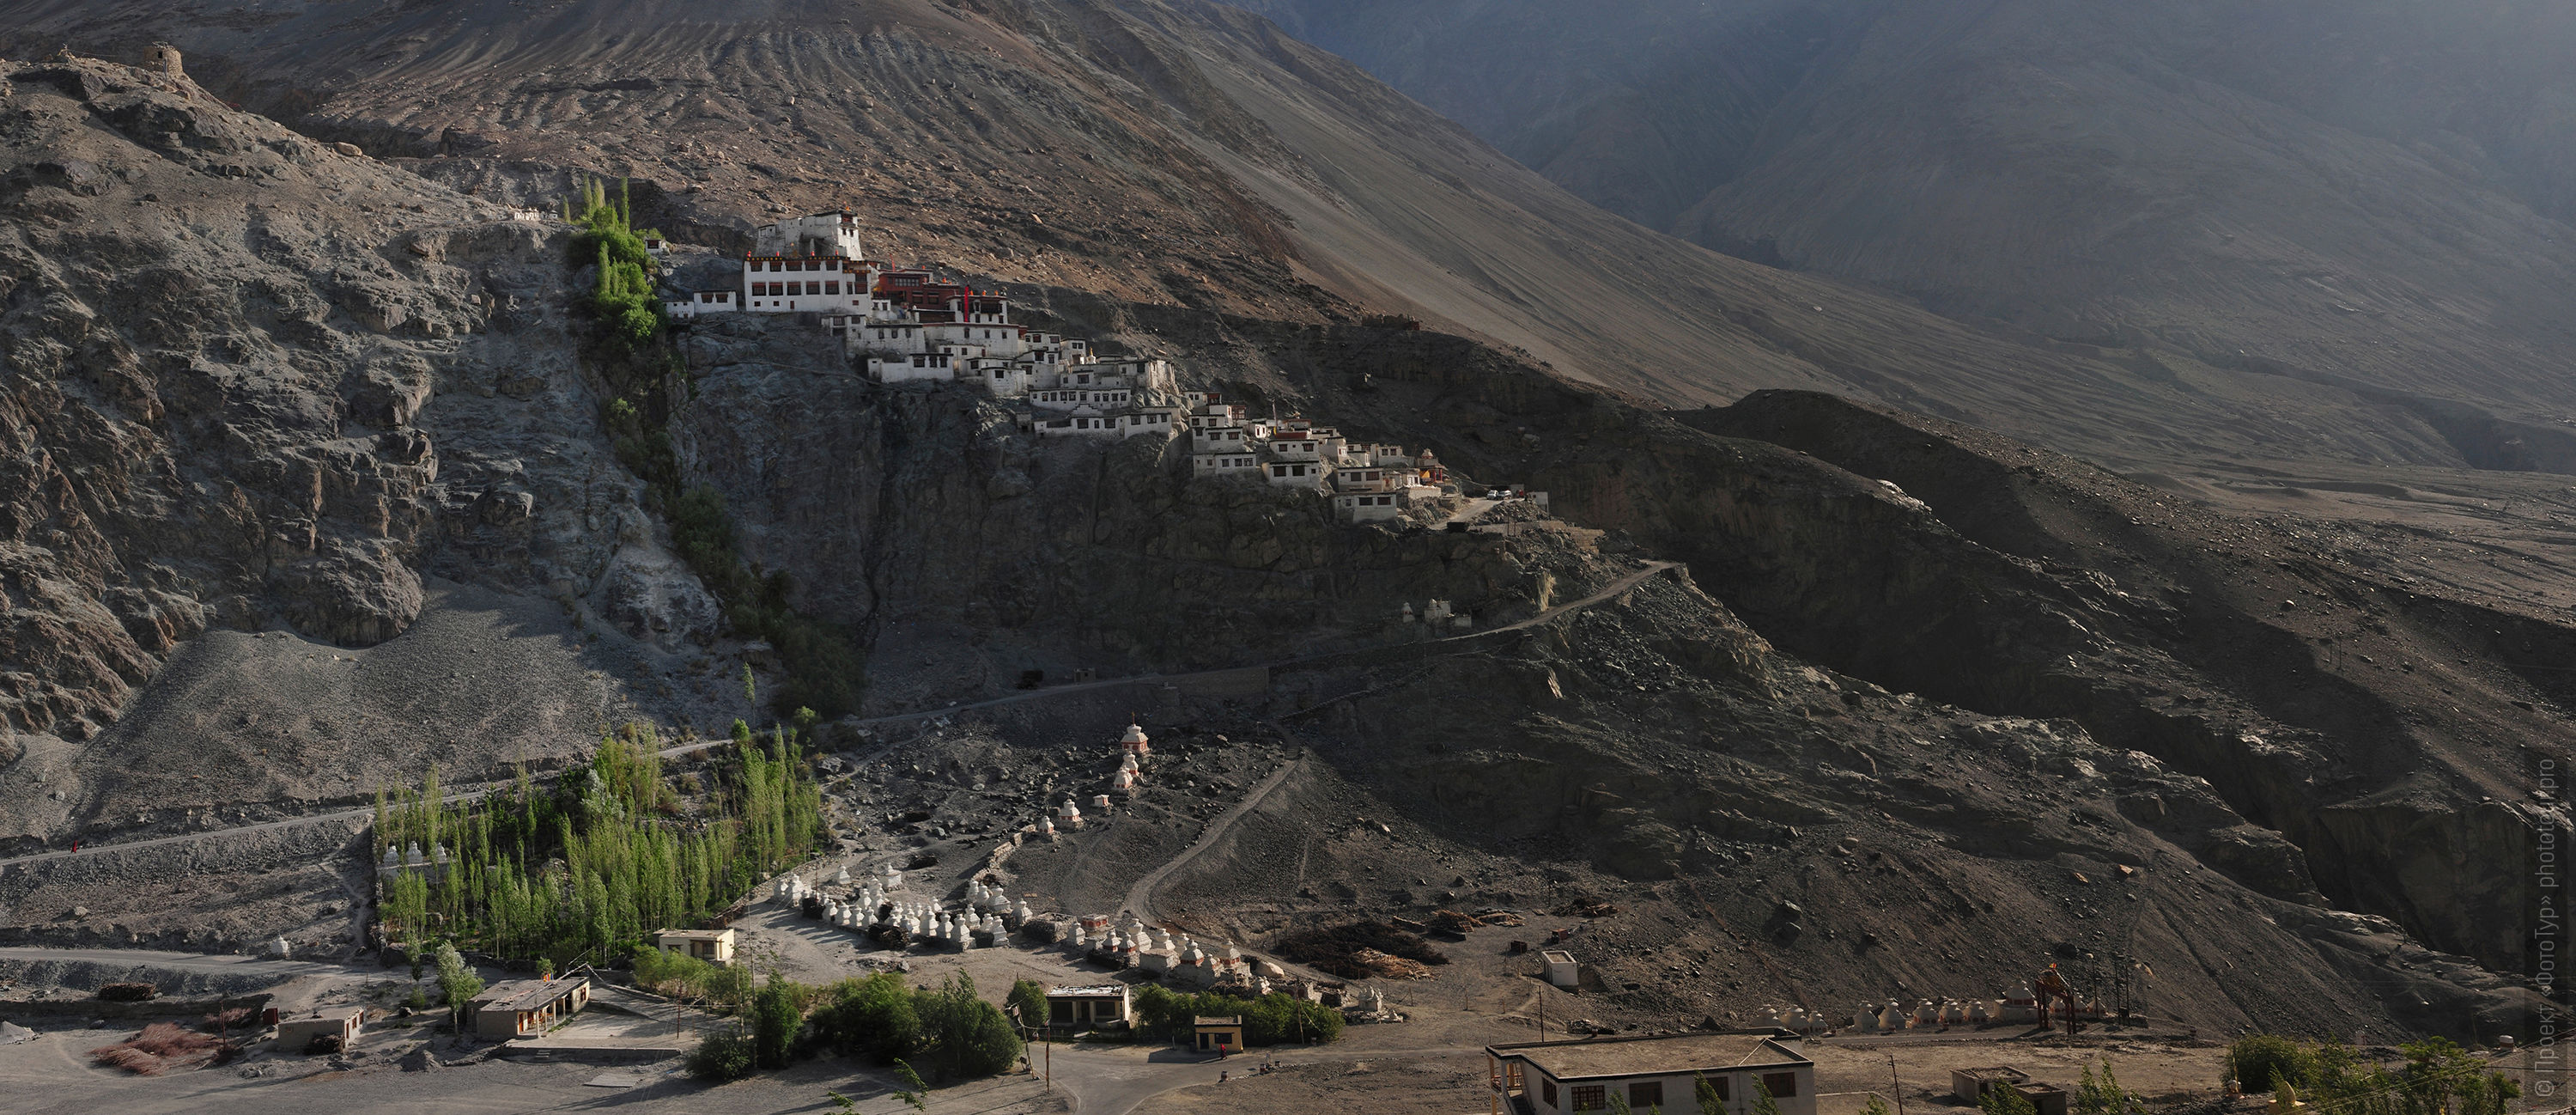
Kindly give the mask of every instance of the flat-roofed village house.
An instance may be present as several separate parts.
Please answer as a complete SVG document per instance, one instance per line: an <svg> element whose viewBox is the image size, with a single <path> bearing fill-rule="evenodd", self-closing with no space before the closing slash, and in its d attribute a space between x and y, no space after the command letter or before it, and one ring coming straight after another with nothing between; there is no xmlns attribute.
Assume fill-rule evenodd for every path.
<svg viewBox="0 0 2576 1115"><path fill-rule="evenodd" d="M1526 1043L1487 1047L1492 1115L1517 1112L1533 1115L1562 1115L1609 1110L1614 1096L1639 1113L1655 1107L1668 1115L1722 1115L1699 1106L1698 1081L1708 1080L1725 1115L1748 1115L1758 1086L1768 1090L1782 1115L1815 1115L1814 1063L1774 1032L1685 1034Z"/></svg>
<svg viewBox="0 0 2576 1115"><path fill-rule="evenodd" d="M590 980L580 977L506 981L492 986L469 1002L477 1035L486 1040L504 1040L543 1033L561 1019L567 1018L585 1007L590 999Z"/></svg>

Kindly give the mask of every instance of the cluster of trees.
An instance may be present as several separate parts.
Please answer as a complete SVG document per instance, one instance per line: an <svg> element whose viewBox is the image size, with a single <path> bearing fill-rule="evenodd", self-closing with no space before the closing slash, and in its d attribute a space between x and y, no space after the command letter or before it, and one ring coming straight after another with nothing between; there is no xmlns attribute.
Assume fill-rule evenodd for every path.
<svg viewBox="0 0 2576 1115"><path fill-rule="evenodd" d="M659 238L659 232L633 230L630 189L623 183L614 203L607 195L604 182L593 180L580 183L580 205L566 201L567 218L580 227L572 246L575 267L596 262L599 276L589 304L606 345L621 359L650 346L665 328L665 318L652 279L659 266L644 246L646 237Z"/></svg>
<svg viewBox="0 0 2576 1115"><path fill-rule="evenodd" d="M2230 1045L2226 1072L2246 1092L2271 1091L2294 1101L2304 1098L2343 1115L2502 1115L2522 1092L2516 1080L2488 1068L2484 1060L2445 1038L2435 1037L2400 1047L2405 1063L2394 1070L2341 1043L2305 1044L2279 1035L2250 1035Z"/></svg>
<svg viewBox="0 0 2576 1115"><path fill-rule="evenodd" d="M604 738L593 757L562 772L552 792L541 792L523 772L515 786L472 801L444 802L434 770L419 791L377 797L376 848L446 848L452 857L434 880L424 871L403 871L389 881L379 913L385 939L418 943L440 938L472 944L493 955L546 959L560 966L621 955L659 928L693 923L728 906L757 881L806 857L822 834L819 790L805 772L797 747L782 728L764 749L739 724L735 746L718 760L712 799L702 814L690 817L662 772L658 738L649 726L632 725Z"/></svg>
<svg viewBox="0 0 2576 1115"><path fill-rule="evenodd" d="M1190 1037L1195 1016L1241 1016L1245 1023L1244 1041L1250 1046L1298 1043L1304 1041L1331 1042L1339 1037L1345 1022L1339 1011L1305 999L1278 993L1248 999L1213 993L1176 993L1149 983L1139 988L1132 998L1139 1032L1166 1041L1178 1041Z"/></svg>
<svg viewBox="0 0 2576 1115"><path fill-rule="evenodd" d="M971 978L961 972L936 987L908 987L891 972L821 986L805 985L772 974L750 998L743 1028L709 1035L688 1061L692 1074L714 1081L737 1079L759 1069L784 1067L797 1057L825 1050L927 1073L932 1080L959 1081L996 1075L1012 1067L1024 1048L1014 1025L992 1004L981 999Z"/></svg>

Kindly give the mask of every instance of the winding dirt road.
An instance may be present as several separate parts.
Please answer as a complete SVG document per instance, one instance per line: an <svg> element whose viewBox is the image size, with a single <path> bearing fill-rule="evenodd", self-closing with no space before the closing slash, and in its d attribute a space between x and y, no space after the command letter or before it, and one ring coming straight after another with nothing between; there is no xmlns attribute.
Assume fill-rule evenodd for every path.
<svg viewBox="0 0 2576 1115"><path fill-rule="evenodd" d="M1212 677L1254 668L1285 669L1327 661L1353 652L1340 651L1207 671L1143 675L1057 686L941 708L869 718L851 722L862 727L894 725L971 711L1131 685ZM35 853L0 860L0 873L26 865L218 839L299 826L339 823L357 826L373 820L372 808L360 808L182 834ZM1588 596L1553 607L1529 618L1494 628L1431 640L1419 645L1423 654L1438 654L1442 645L1488 638L1499 632L1529 629L1606 602L1632 590L1647 579L1680 566L1675 562L1652 562ZM664 758L676 758L727 743L717 739L664 748L660 753ZM497 783L447 796L449 803L478 799L499 787ZM1287 767L1237 809L1241 810L1268 792ZM1195 848L1151 878L1155 883L1195 853ZM887 743L860 759L862 765L896 746ZM1240 812L1222 818L1219 825L1229 824ZM1135 906L1136 891L1130 890L1130 905Z"/></svg>

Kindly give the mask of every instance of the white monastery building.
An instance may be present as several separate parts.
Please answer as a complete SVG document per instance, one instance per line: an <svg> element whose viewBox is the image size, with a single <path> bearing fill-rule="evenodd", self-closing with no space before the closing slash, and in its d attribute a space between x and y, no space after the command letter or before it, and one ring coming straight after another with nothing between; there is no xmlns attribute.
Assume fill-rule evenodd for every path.
<svg viewBox="0 0 2576 1115"><path fill-rule="evenodd" d="M901 268L865 257L853 212L843 209L779 221L757 230L735 289L667 290L663 307L676 320L732 312L814 314L867 378L890 384L921 381L969 383L1026 407L1022 428L1039 436L1189 438L1193 477L1254 476L1271 485L1318 492L1346 522L1394 519L1417 498L1441 494L1448 474L1428 450L1413 456L1394 444L1351 443L1337 431L1296 418L1259 420L1208 392L1183 392L1169 362L1150 358L1100 358L1087 342L1014 324L1008 297L941 277L927 268Z"/></svg>

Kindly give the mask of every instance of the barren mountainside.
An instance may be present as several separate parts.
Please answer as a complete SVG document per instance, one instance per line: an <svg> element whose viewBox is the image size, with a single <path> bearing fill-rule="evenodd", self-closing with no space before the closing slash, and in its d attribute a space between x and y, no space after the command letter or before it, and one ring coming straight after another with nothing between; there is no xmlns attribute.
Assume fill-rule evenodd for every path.
<svg viewBox="0 0 2576 1115"><path fill-rule="evenodd" d="M2530 1016L2527 852L2571 817L2532 772L2568 760L2576 587L2563 553L2576 492L2519 468L2576 458L2547 428L2123 345L2007 341L1889 298L1691 247L1590 208L1386 87L1240 9L1184 3L759 4L719 12L581 0L536 12L515 4L0 5L14 52L49 36L131 56L154 36L180 43L197 78L82 57L0 62L0 487L0 840L0 939L234 950L256 939L355 957L367 939L368 865L342 848L375 789L437 768L452 788L562 761L626 718L713 733L778 691L780 654L677 559L671 490L720 506L727 544L778 606L849 640L859 716L815 726L833 769L839 849L975 863L1096 771L1100 740L1134 717L1225 756L1156 784L1153 823L1027 851L1015 878L1076 912L1119 908L1165 875L1195 917L1246 936L1333 918L1430 916L1445 903L1529 904L1533 883L1626 907L1584 929L1596 1009L1620 1026L1675 1027L1770 1000L1810 1006L1983 990L2056 960L2099 973L2124 953L2153 964L2160 1014L2187 1026L2490 1036ZM797 315L733 315L673 330L650 435L668 439L669 491L639 480L585 305L569 225L511 214L506 203L555 204L576 171L620 175L686 251L736 252L757 221L848 201L888 254L960 266L1046 327L1177 360L1184 386L1433 452L1460 481L1547 490L1552 514L1445 530L1456 494L1399 523L1341 523L1310 493L1192 475L1185 442L1035 437L971 385L873 383ZM1298 780L1186 872L1192 843L1258 770ZM1436 598L1469 618L1445 631L1399 618Z"/></svg>
<svg viewBox="0 0 2576 1115"><path fill-rule="evenodd" d="M2088 345L2026 344L1944 320L1905 302L1697 249L1604 213L1347 63L1240 9L1199 1L1003 0L689 6L597 0L537 9L511 4L294 4L235 10L21 0L0 6L0 52L39 57L63 46L141 61L156 38L183 48L192 74L226 97L323 139L344 140L486 199L552 206L577 172L634 178L646 220L716 246L739 246L750 225L778 214L853 205L878 251L943 262L995 280L1095 290L1120 298L1310 321L1390 310L1528 351L1554 369L1670 406L1723 402L1762 386L1831 390L1934 413L2123 462L2234 457L2529 467L2475 406L2447 414L2270 372L2340 373L2282 345L2212 328L2198 342L2024 323ZM2479 399L2536 401L2538 358L2490 356L2515 334L2466 327L2449 309L2404 327L2430 347L2402 359L2523 385ZM1949 266L1979 258L1976 244L1924 244L1871 256ZM2082 284L2007 262L2034 307ZM1836 170L1829 188L1799 188L1800 202L1868 188ZM2512 287L2546 309L2548 263ZM2453 291L2391 293L2411 305L2456 306ZM1971 222L1945 221L1930 234L1989 238ZM2479 235L2532 237L2509 223Z"/></svg>
<svg viewBox="0 0 2576 1115"><path fill-rule="evenodd" d="M2463 8L2407 3L1996 3L1658 0L1610 6L1557 2L1252 0L1293 32L1349 57L1576 193L1645 224L1740 256L1902 294L1949 315L2071 341L2501 408L2514 417L2555 424L2572 403L2563 382L2576 237L2576 124L2565 65L2576 27L2563 5L2512 3Z"/></svg>

